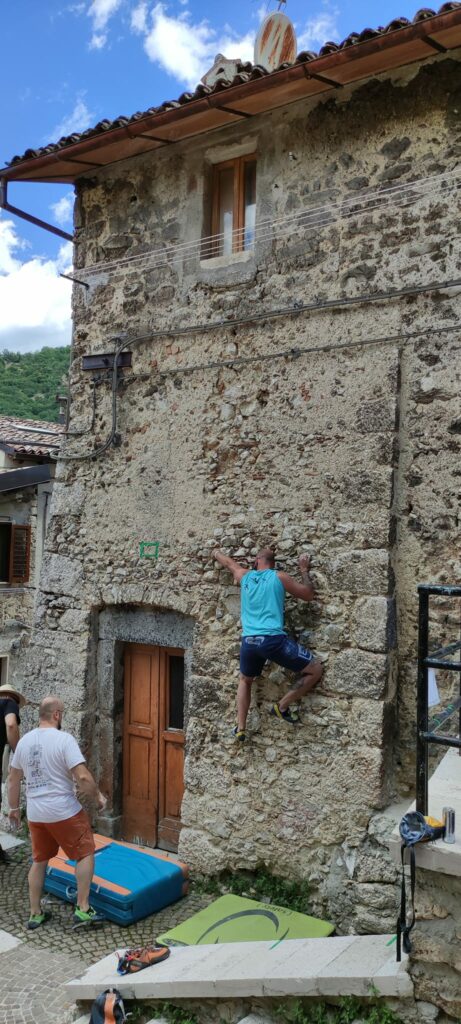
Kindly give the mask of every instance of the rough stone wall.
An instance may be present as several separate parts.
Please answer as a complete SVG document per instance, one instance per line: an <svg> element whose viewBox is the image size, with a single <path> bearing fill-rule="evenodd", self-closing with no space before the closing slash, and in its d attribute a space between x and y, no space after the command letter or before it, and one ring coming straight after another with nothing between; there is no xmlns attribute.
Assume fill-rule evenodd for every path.
<svg viewBox="0 0 461 1024"><path fill-rule="evenodd" d="M401 784L412 786L417 581L452 580L458 566L454 488L458 465L458 332L402 340L402 334L457 323L460 302L456 291L316 311L229 328L225 321L303 302L357 296L457 277L455 202L452 192L337 220L330 216L304 231L261 241L254 256L212 264L192 258L135 272L122 268L92 278L91 289L75 288L71 428L83 429L91 419L89 382L80 369L81 354L112 350L115 332L145 335L174 326L224 322L211 331L144 341L133 348L133 365L119 389L119 445L96 460L59 464L34 634L23 682L41 692L59 688L70 708L69 723L94 750L94 767L104 772L93 705L98 679L98 613L107 608L184 616L195 623L191 645L181 854L196 869L213 872L227 866L260 866L311 879L314 909L332 916L342 930L381 931L395 921L395 872L380 843L376 812L387 804L401 762ZM286 216L374 189L454 170L461 147L458 62L440 58L396 81L376 81L318 104L296 104L245 125L244 145L253 141L258 154L258 220ZM228 157L243 141L241 125L202 139L117 165L80 186L76 215L78 267L200 237L206 223L207 161ZM289 731L267 716L269 705L284 687L283 672L272 670L255 689L249 746L237 750L230 738L238 670L238 591L210 555L215 544L243 558L268 541L276 543L280 565L295 574L300 550L311 550L319 598L312 606L288 604L288 625L325 660L324 680L306 704L300 729ZM110 389L105 381L97 389L96 433L73 442L73 451L89 450L106 438L110 425ZM160 541L159 561L139 560L139 541ZM234 358L254 361L202 368Z"/></svg>
<svg viewBox="0 0 461 1024"><path fill-rule="evenodd" d="M415 995L417 999L436 1006L442 1015L459 1020L461 1015L461 879L421 870L417 874L417 924L412 941L411 972L415 986Z"/></svg>

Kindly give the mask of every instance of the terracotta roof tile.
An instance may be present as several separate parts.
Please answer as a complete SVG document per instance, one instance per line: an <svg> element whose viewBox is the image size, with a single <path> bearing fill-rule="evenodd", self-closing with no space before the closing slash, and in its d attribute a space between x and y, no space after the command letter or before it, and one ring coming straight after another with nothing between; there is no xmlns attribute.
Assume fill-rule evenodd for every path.
<svg viewBox="0 0 461 1024"><path fill-rule="evenodd" d="M8 450L18 456L25 456L48 457L55 455L60 445L64 429L63 424L4 416L0 416L0 448Z"/></svg>
<svg viewBox="0 0 461 1024"><path fill-rule="evenodd" d="M128 125L142 118L178 108L197 99L216 93L237 85L276 73L268 71L263 67L241 62L238 66L238 72L232 81L222 78L218 79L212 87L199 83L193 92L183 92L177 100L166 101L157 106L153 106L142 112L137 112L130 116L120 115L113 120L105 119L99 122L95 127L63 137L56 142L37 149L27 149L23 155L14 156L7 166L11 167L18 163L53 153L82 140ZM294 64L305 63L337 52L343 49L354 46L376 37L402 29L425 20L461 8L461 2L450 0L440 7L438 11L428 8L418 10L411 21L404 17L392 19L385 27L381 26L375 29L367 27L360 32L351 32L340 44L329 40L322 46L318 53L311 51L302 51L296 58ZM281 68L293 66L284 63Z"/></svg>

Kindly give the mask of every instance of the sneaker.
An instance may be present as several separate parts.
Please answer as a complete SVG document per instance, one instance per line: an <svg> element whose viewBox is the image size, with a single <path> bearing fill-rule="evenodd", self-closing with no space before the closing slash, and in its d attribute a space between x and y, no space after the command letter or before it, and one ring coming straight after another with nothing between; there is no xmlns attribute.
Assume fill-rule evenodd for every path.
<svg viewBox="0 0 461 1024"><path fill-rule="evenodd" d="M30 915L27 925L27 930L35 930L50 920L51 916L51 912L41 912L41 913Z"/></svg>
<svg viewBox="0 0 461 1024"><path fill-rule="evenodd" d="M83 910L76 906L74 912L73 917L75 924L89 924L98 923L106 920L103 914L100 913L90 906L87 910Z"/></svg>
<svg viewBox="0 0 461 1024"><path fill-rule="evenodd" d="M270 714L290 724L295 725L300 724L299 712L295 709L291 710L289 706L286 710L282 710L277 702L271 706Z"/></svg>
<svg viewBox="0 0 461 1024"><path fill-rule="evenodd" d="M238 742L243 743L245 742L246 738L246 732L243 730L239 730L238 725L232 729L232 735Z"/></svg>

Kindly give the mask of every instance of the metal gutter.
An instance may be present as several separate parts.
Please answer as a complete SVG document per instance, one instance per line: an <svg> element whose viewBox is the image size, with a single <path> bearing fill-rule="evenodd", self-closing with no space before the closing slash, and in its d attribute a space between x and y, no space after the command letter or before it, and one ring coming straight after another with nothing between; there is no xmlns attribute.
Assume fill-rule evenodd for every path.
<svg viewBox="0 0 461 1024"><path fill-rule="evenodd" d="M11 427L17 426L21 433L28 432L43 435L47 435L59 438L63 432L61 431L45 429L38 425L34 427L20 424L12 417ZM2 428L1 421L1 416L0 419L0 432Z"/></svg>
<svg viewBox="0 0 461 1024"><path fill-rule="evenodd" d="M73 242L73 236L59 228L44 221L8 203L7 198L7 191L8 179L5 177L0 177L0 209L3 209L12 214L52 233L66 240Z"/></svg>
<svg viewBox="0 0 461 1024"><path fill-rule="evenodd" d="M47 448L59 448L61 443L61 435L55 444L54 444L46 440L37 440L25 439L21 437L17 438L12 437L6 438L0 438L0 448L9 449L14 449L14 446L20 446L24 448L30 447Z"/></svg>
<svg viewBox="0 0 461 1024"><path fill-rule="evenodd" d="M43 483L49 482L53 479L51 473L51 469L55 467L47 464L8 471L0 474L0 493L17 490Z"/></svg>

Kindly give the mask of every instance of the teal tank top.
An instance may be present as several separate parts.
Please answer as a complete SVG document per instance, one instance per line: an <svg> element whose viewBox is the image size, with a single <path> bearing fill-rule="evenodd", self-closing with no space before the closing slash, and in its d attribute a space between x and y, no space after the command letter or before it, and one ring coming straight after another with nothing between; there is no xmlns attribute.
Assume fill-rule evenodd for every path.
<svg viewBox="0 0 461 1024"><path fill-rule="evenodd" d="M243 636L268 635L284 634L284 611L285 591L275 569L268 569L263 571L251 570L241 579L241 619Z"/></svg>

